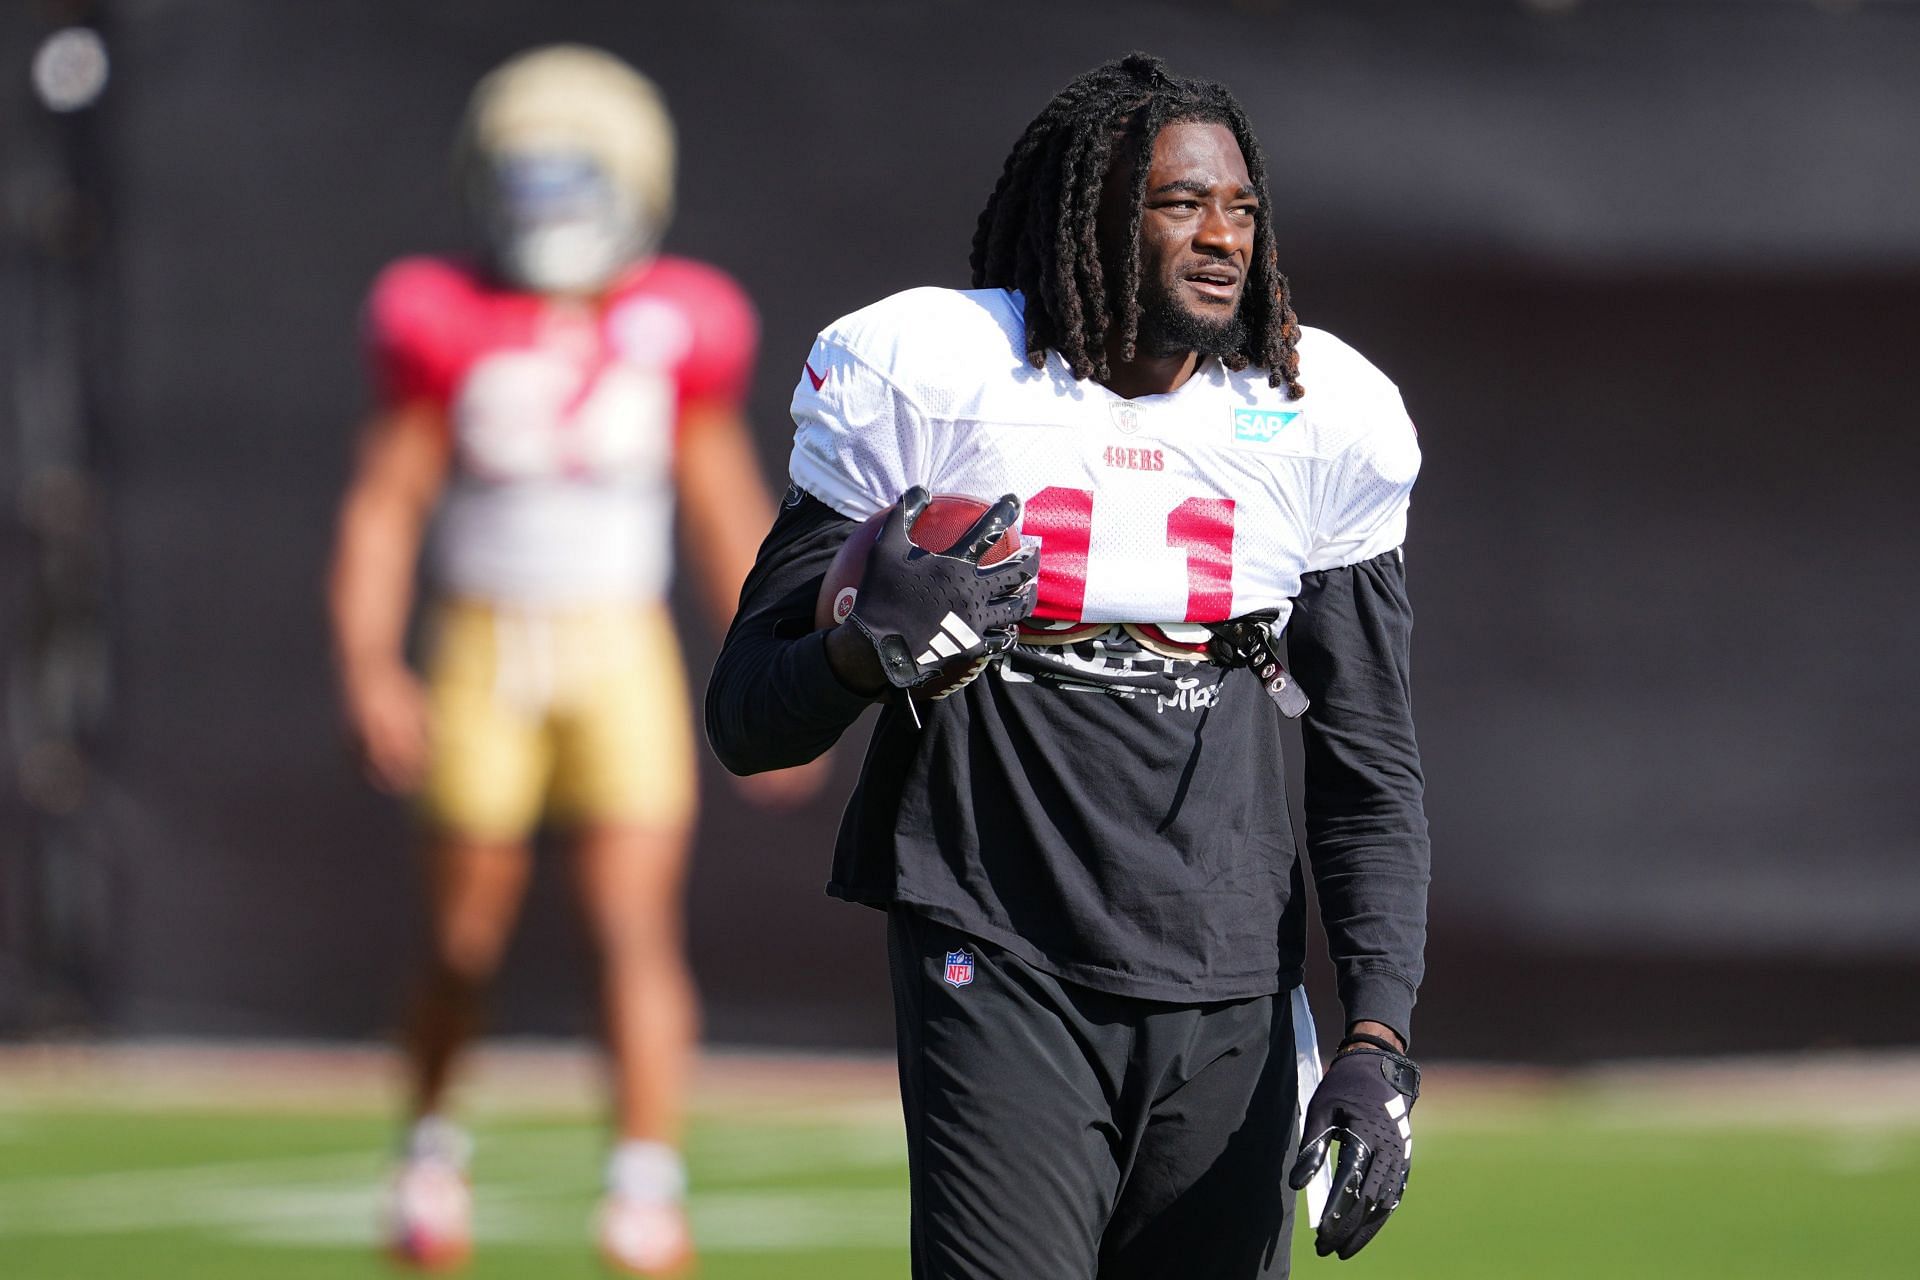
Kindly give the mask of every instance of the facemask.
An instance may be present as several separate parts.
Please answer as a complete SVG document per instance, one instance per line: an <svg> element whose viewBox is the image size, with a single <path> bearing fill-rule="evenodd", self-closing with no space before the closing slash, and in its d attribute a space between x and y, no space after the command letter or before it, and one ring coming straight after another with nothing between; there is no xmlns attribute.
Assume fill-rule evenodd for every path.
<svg viewBox="0 0 1920 1280"><path fill-rule="evenodd" d="M530 290L553 293L592 293L608 285L622 270L651 249L653 238L639 203L616 186L593 157L583 152L529 151L499 155L476 176L475 209L496 271L509 283Z"/></svg>

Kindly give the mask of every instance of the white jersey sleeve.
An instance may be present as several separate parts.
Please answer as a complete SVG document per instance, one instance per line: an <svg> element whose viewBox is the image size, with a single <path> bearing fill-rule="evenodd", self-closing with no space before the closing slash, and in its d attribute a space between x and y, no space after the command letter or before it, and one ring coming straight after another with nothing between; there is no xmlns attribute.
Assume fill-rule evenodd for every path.
<svg viewBox="0 0 1920 1280"><path fill-rule="evenodd" d="M790 464L791 482L846 516L861 520L897 502L906 489L916 484L931 486L935 471L931 430L923 411L889 379L828 334L815 341L794 392L791 410L796 429Z"/></svg>
<svg viewBox="0 0 1920 1280"><path fill-rule="evenodd" d="M835 321L820 333L797 383L791 407L796 433L789 474L794 483L844 514L861 519L896 502L907 488L919 483L934 492L999 492L1018 487L1018 478L996 468L983 475L963 464L964 440L980 436L983 424L1034 421L1023 409L1037 393L1043 421L1052 421L1060 408L1054 394L1036 390L1046 379L1026 366L1016 346L1025 326L1019 306L1006 291L920 287L899 292ZM985 408L982 401L997 392L1020 403Z"/></svg>
<svg viewBox="0 0 1920 1280"><path fill-rule="evenodd" d="M1405 540L1410 496L1421 462L1417 434L1396 387L1355 352L1340 343L1340 353L1358 365L1340 369L1343 395L1338 433L1348 438L1333 465L1320 495L1307 571L1323 570L1357 564L1399 548Z"/></svg>

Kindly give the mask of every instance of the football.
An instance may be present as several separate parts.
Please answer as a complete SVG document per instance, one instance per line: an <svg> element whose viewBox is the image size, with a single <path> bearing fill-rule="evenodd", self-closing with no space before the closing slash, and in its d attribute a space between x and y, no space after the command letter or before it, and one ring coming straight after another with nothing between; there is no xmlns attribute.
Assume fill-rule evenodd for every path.
<svg viewBox="0 0 1920 1280"><path fill-rule="evenodd" d="M885 508L868 518L845 542L826 572L816 602L815 625L820 628L837 626L853 612L867 557L893 507ZM908 533L915 546L942 553L952 547L991 505L989 501L965 495L935 494ZM939 700L971 681L985 666L985 658L924 688L926 697ZM1018 532L1010 528L980 559L981 566L993 565L1014 554L1021 547Z"/></svg>

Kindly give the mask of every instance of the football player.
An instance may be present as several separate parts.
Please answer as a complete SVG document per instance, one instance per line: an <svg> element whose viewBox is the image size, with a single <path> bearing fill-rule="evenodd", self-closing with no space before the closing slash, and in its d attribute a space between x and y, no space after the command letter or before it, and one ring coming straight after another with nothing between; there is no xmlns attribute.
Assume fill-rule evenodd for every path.
<svg viewBox="0 0 1920 1280"><path fill-rule="evenodd" d="M476 258L405 258L374 284L366 316L378 398L341 511L330 598L337 663L350 726L373 782L392 793L417 793L425 821L432 963L410 1017L411 1121L394 1190L391 1249L404 1261L431 1268L460 1263L471 1245L466 1139L446 1112L450 1073L505 944L529 878L529 835L543 815L571 830L571 861L588 936L598 956L618 1130L598 1232L608 1260L639 1275L679 1274L691 1263L678 1125L698 1010L681 951L680 895L696 788L683 666L665 604L677 509L707 602L724 624L758 540L742 509L772 518L741 411L757 343L754 311L737 285L714 267L659 253L673 198L674 138L655 86L609 53L558 45L517 56L476 86L459 135L455 171L481 246ZM415 565L431 517L431 654L424 682L404 659ZM777 800L804 795L817 770L779 777L762 795Z"/></svg>
<svg viewBox="0 0 1920 1280"><path fill-rule="evenodd" d="M1420 452L1397 388L1349 345L1297 324L1276 251L1276 211L1260 147L1232 94L1137 54L1082 75L1058 94L1019 138L977 225L970 290L912 288L832 323L813 346L795 391L791 492L754 567L707 693L707 732L727 767L743 774L812 759L876 699L885 703L837 844L830 893L887 910L901 1082L909 1143L914 1274L923 1278L1284 1276L1294 1189L1334 1166L1316 1247L1349 1258L1383 1226L1406 1182L1418 1071L1406 1051L1423 962L1429 850L1408 689L1409 608L1401 549ZM1282 783L1280 716L1304 714L1307 851L1344 1003L1346 1034L1325 1074L1294 1023L1304 950L1304 890ZM886 511L846 620L815 629L815 590L852 528ZM908 535L933 491L1000 500L947 549L915 549ZM982 568L981 550L1018 517L1021 552ZM950 697L925 696L985 657L985 672Z"/></svg>

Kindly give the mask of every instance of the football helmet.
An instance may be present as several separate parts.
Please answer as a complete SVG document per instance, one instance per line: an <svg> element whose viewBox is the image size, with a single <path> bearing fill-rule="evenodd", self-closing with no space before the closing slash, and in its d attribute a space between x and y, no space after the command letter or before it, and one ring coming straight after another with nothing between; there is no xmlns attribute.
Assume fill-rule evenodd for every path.
<svg viewBox="0 0 1920 1280"><path fill-rule="evenodd" d="M471 97L454 152L456 177L494 271L509 285L545 293L588 294L606 287L624 268L654 253L671 216L676 142L670 117L654 84L614 55L581 45L552 45L521 53L480 80Z"/></svg>

